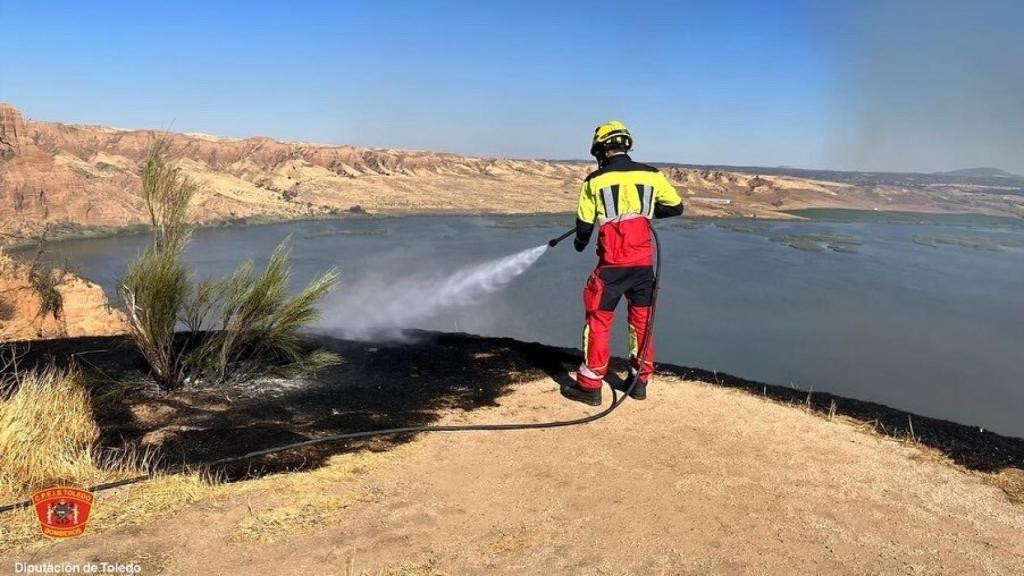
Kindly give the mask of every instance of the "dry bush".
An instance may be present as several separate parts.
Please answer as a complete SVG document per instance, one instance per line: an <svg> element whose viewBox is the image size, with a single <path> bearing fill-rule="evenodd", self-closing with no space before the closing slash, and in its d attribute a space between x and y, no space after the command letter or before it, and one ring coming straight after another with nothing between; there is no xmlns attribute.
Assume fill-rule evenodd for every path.
<svg viewBox="0 0 1024 576"><path fill-rule="evenodd" d="M987 477L987 482L1000 488L1004 491L1010 501L1016 504L1020 504L1024 505L1024 470L1016 468L1005 468L998 473L992 474Z"/></svg>
<svg viewBox="0 0 1024 576"><path fill-rule="evenodd" d="M60 290L60 286L64 281L67 275L66 267L54 266L44 263L46 236L42 235L35 239L38 244L38 248L34 257L25 264L21 264L6 254L0 245L0 275L11 276L16 279L20 279L27 267L27 275L28 285L41 301L36 317L51 316L56 319L60 318L63 312L63 296ZM0 321L9 320L13 318L15 310L10 303L0 301Z"/></svg>
<svg viewBox="0 0 1024 576"><path fill-rule="evenodd" d="M65 273L57 269L44 267L36 261L30 268L28 280L29 284L40 299L39 316L51 316L56 319L61 318L63 311L63 296L58 288L65 278Z"/></svg>
<svg viewBox="0 0 1024 576"><path fill-rule="evenodd" d="M68 273L66 265L54 265L46 262L47 245L50 237L54 232L54 223L48 223L39 234L30 236L8 235L9 237L24 241L31 242L36 248L34 256L23 264L20 264L4 252L0 245L0 274L22 274L26 265L28 269L28 284L40 299L40 306L36 317L51 316L55 319L60 319L63 312L63 296L59 288L66 278Z"/></svg>
<svg viewBox="0 0 1024 576"><path fill-rule="evenodd" d="M27 497L34 490L61 484L84 486L143 474L150 466L153 453L132 449L102 449L97 443L101 433L92 413L96 402L86 378L76 369L50 368L26 370L20 368L18 351L11 349L0 349L0 463L0 499L5 503Z"/></svg>

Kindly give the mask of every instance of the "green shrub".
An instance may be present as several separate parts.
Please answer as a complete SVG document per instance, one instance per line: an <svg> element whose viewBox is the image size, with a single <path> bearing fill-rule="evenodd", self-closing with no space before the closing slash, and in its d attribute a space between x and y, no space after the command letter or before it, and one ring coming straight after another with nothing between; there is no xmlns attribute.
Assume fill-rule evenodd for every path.
<svg viewBox="0 0 1024 576"><path fill-rule="evenodd" d="M258 276L254 275L251 262L244 263L228 278L201 284L190 306L186 322L192 331L204 335L195 353L203 378L212 383L222 383L232 379L248 379L269 363L290 371L313 372L338 362L337 356L323 351L307 351L306 339L298 331L319 317L316 303L332 289L338 278L337 271L331 270L313 280L304 290L289 298L286 293L291 273L288 264L289 250L287 240L275 249L264 272Z"/></svg>
<svg viewBox="0 0 1024 576"><path fill-rule="evenodd" d="M273 252L265 272L256 276L251 262L244 263L227 278L204 281L194 287L192 270L184 264L184 253L190 239L187 207L198 186L166 163L167 141L159 139L151 148L143 169L143 198L147 205L154 237L151 244L130 267L121 287L121 296L128 319L130 337L145 358L160 389L171 390L192 382L219 384L234 379L249 379L268 366L295 371L313 371L339 362L338 356L323 350L309 351L300 329L317 318L316 303L333 288L339 276L334 269L318 277L296 296L287 297L289 274L287 240Z"/></svg>

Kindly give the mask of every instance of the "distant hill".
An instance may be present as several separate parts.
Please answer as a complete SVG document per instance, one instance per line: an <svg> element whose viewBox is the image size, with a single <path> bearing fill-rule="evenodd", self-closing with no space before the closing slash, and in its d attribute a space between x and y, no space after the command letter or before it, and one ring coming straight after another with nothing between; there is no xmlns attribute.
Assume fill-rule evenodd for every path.
<svg viewBox="0 0 1024 576"><path fill-rule="evenodd" d="M171 164L201 184L190 213L196 223L297 219L349 215L568 213L575 211L580 181L594 168L593 163L470 157L437 152L276 141L268 137L234 138L66 124L25 119L14 105L0 103L0 244L44 234L49 238L135 227L147 221L147 212L140 194L140 167L153 140L162 135L169 140ZM840 172L776 168L658 164L670 180L681 190L690 216L794 218L788 211L815 208L973 213L1024 216L1024 179L929 174Z"/></svg>
<svg viewBox="0 0 1024 576"><path fill-rule="evenodd" d="M989 178L993 177L1006 178L1021 178L1023 177L998 168L984 167L977 167L975 168L967 168L943 172L937 172L937 174L942 174L968 177Z"/></svg>

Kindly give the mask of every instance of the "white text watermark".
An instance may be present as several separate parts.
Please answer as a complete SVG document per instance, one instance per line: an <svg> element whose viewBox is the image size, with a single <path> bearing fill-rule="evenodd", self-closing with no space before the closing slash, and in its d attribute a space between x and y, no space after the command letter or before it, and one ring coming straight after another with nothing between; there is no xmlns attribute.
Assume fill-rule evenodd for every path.
<svg viewBox="0 0 1024 576"><path fill-rule="evenodd" d="M14 574L124 574L129 575L142 573L142 565L131 563L99 562L86 562L82 563L62 562L52 563L48 562L36 563L14 562Z"/></svg>

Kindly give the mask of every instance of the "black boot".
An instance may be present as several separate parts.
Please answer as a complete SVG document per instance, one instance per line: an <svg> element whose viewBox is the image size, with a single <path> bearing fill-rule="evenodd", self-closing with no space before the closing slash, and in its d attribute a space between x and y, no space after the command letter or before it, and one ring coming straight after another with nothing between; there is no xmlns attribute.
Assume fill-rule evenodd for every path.
<svg viewBox="0 0 1024 576"><path fill-rule="evenodd" d="M565 384L561 386L561 393L565 398L593 406L600 406L602 402L602 392L601 388L591 389L586 389L582 388L575 382L571 384Z"/></svg>
<svg viewBox="0 0 1024 576"><path fill-rule="evenodd" d="M646 383L641 380L639 380L628 395L635 400L646 400ZM628 378L623 381L617 381L612 385L616 390L625 393L629 386L636 377L636 373L634 369L630 367Z"/></svg>

